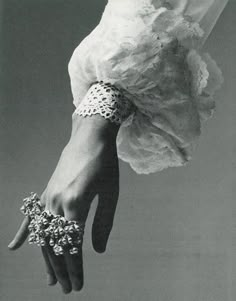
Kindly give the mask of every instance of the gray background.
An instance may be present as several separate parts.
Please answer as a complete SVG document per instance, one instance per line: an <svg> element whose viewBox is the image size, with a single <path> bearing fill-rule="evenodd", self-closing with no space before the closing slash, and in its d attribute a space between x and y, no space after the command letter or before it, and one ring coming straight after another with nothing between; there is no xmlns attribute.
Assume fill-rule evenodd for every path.
<svg viewBox="0 0 236 301"><path fill-rule="evenodd" d="M81 293L63 296L59 287L50 288L46 287L44 267L40 252L37 248L26 245L15 253L9 252L6 247L23 217L18 209L21 204L21 199L31 191L42 192L56 164L61 151L69 137L73 107L67 71L67 65L73 50L98 22L106 1L83 0L6 0L2 16L2 49L3 85L0 111L1 159L0 181L1 201L1 279L1 300L35 301L40 300L79 300L114 301L118 300L147 301L220 301L236 300L235 283L236 279L235 264L235 221L233 193L235 180L235 113L235 96L236 82L235 64L236 42L235 27L236 1L232 0L225 10L205 46L205 50L210 52L216 60L224 73L225 81L223 88L216 94L217 111L213 118L205 126L192 162L186 167L169 169L153 175L137 175L125 164L121 162L121 193L114 228L106 255L98 255L92 250L90 238L91 221L96 203L92 208L86 231L84 250L85 274L85 287Z"/></svg>

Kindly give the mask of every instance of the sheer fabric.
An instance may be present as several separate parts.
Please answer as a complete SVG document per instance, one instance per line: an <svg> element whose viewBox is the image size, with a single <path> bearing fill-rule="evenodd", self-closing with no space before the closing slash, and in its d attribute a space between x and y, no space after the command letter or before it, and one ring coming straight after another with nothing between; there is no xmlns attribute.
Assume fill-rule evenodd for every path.
<svg viewBox="0 0 236 301"><path fill-rule="evenodd" d="M158 171L171 166L182 166L190 160L194 143L200 134L201 123L212 115L214 107L213 95L223 82L221 71L208 54L200 54L199 51L209 35L228 0L171 0L167 1L155 0L109 0L99 24L80 44L75 50L69 63L69 71L74 102L76 108L92 84L97 81L108 82L123 90L126 96L137 109L122 125L119 131L117 141L118 154L121 159L129 163L137 173L149 173Z"/></svg>

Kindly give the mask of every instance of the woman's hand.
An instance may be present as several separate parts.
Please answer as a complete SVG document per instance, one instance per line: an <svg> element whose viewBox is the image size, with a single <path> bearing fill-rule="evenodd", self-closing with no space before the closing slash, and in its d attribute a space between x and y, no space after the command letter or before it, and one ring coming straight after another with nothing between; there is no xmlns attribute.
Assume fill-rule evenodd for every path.
<svg viewBox="0 0 236 301"><path fill-rule="evenodd" d="M80 221L85 222L88 214L91 203L95 196L98 195L98 205L93 223L92 232L92 240L94 249L100 253L105 251L109 235L112 228L113 221L119 193L119 172L116 145L116 138L119 127L109 121L98 115L84 118L74 114L73 117L71 138L61 155L60 159L54 172L45 190L41 196L41 202L45 209L56 215L62 215L68 220ZM69 293L72 289L77 291L81 289L83 285L82 251L77 255L71 255L67 253L63 256L56 256L53 252L52 248L48 245L42 248L42 252L46 263L48 284L53 285L58 281L61 285L64 293ZM11 250L19 248L24 242L28 234L29 217L26 217L12 242L8 245Z"/></svg>

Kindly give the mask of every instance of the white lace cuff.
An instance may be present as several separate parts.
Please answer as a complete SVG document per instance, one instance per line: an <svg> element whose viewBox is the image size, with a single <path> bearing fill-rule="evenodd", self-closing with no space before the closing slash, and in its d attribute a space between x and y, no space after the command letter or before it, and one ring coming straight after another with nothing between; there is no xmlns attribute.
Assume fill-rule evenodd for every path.
<svg viewBox="0 0 236 301"><path fill-rule="evenodd" d="M121 90L111 84L101 81L93 84L90 88L87 93L78 106L75 111L75 113L84 117L94 115L99 114L106 119L108 119L112 122L119 124L126 120L133 111L134 107L130 101L125 97Z"/></svg>

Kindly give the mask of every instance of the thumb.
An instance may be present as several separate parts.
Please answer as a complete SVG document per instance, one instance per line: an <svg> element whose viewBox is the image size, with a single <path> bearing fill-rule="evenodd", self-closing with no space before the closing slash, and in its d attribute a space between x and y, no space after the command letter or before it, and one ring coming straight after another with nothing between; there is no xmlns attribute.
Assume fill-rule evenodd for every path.
<svg viewBox="0 0 236 301"><path fill-rule="evenodd" d="M118 191L111 191L107 192L103 192L98 195L98 206L96 211L92 228L92 240L93 246L96 252L101 253L105 252L109 236L112 229L118 198Z"/></svg>
<svg viewBox="0 0 236 301"><path fill-rule="evenodd" d="M30 222L30 221L29 217L25 217L14 238L7 247L11 250L15 250L22 246L22 245L25 241L29 233L28 226Z"/></svg>

